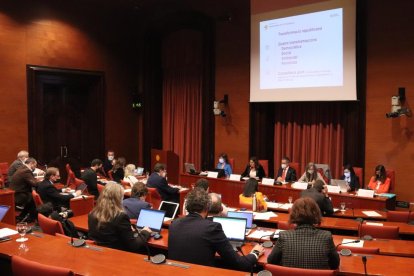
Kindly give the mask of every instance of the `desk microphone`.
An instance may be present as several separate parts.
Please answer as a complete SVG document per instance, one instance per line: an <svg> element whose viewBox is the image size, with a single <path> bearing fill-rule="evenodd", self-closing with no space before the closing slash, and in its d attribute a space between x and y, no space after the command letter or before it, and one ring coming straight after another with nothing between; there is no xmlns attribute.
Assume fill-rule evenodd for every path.
<svg viewBox="0 0 414 276"><path fill-rule="evenodd" d="M275 233L273 233L271 234L265 235L260 237L259 242L259 243L262 243L262 244L262 246L266 248L270 248L274 246L273 241L277 240L274 237ZM263 244L262 242L262 239L266 237L270 237L270 240L268 241L263 242Z"/></svg>
<svg viewBox="0 0 414 276"><path fill-rule="evenodd" d="M364 256L362 256L362 260L364 267L364 271L365 275L369 275L367 273L367 258L364 254Z"/></svg>
<svg viewBox="0 0 414 276"><path fill-rule="evenodd" d="M352 252L350 249L346 248L340 250L340 255L345 256L349 256L353 253ZM353 240L355 241L350 241L341 243L339 244L335 247L335 251L337 251L338 247L342 245L354 243L358 243L361 241L359 240Z"/></svg>
<svg viewBox="0 0 414 276"><path fill-rule="evenodd" d="M140 238L144 243L147 253L147 259L143 259L150 262L154 264L160 264L165 262L166 260L166 259L165 255L161 254L158 254L154 256L151 256L150 250L146 239L142 236L141 232L137 229L137 233Z"/></svg>

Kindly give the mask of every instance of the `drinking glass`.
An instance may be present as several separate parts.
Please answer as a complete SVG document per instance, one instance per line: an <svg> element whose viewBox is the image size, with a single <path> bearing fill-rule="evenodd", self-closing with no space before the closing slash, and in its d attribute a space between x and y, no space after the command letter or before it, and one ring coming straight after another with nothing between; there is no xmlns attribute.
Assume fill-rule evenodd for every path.
<svg viewBox="0 0 414 276"><path fill-rule="evenodd" d="M292 204L293 198L292 196L289 196L288 199L289 204Z"/></svg>
<svg viewBox="0 0 414 276"><path fill-rule="evenodd" d="M28 239L24 237L26 233L28 228L27 223L28 222L19 222L21 223L17 223L16 228L21 237L16 240L18 242L24 242L28 240Z"/></svg>
<svg viewBox="0 0 414 276"><path fill-rule="evenodd" d="M344 212L345 210L346 205L345 202L341 202L340 204L341 210L341 212Z"/></svg>

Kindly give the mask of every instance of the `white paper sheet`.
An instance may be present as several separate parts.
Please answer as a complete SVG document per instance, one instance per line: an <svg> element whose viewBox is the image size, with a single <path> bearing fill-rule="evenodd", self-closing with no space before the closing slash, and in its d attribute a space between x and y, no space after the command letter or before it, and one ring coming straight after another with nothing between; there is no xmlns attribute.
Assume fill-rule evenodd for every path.
<svg viewBox="0 0 414 276"><path fill-rule="evenodd" d="M380 214L375 211L363 211L361 212L370 217L381 217L381 214Z"/></svg>
<svg viewBox="0 0 414 276"><path fill-rule="evenodd" d="M366 222L366 225L383 226L383 223L368 222Z"/></svg>
<svg viewBox="0 0 414 276"><path fill-rule="evenodd" d="M255 231L249 235L248 234L248 238L257 239L263 238L261 239L263 240L269 240L270 238L271 237L266 235L271 235L275 232L273 231L257 230ZM268 237L263 237L263 236L267 236Z"/></svg>
<svg viewBox="0 0 414 276"><path fill-rule="evenodd" d="M363 240L359 240L361 241L357 243L351 243L345 244L342 246L353 247L357 247L362 248L364 244L364 241ZM343 238L342 243L352 242L350 241L355 241L355 239L344 239Z"/></svg>
<svg viewBox="0 0 414 276"><path fill-rule="evenodd" d="M282 203L272 202L267 202L267 207L272 209L276 209L279 208L280 205L284 205Z"/></svg>
<svg viewBox="0 0 414 276"><path fill-rule="evenodd" d="M265 213L254 212L254 219L257 220L268 220L272 217L278 217L276 216L278 215L273 212L263 212Z"/></svg>
<svg viewBox="0 0 414 276"><path fill-rule="evenodd" d="M1 229L0 230L0 235L1 239L3 237L14 235L19 233L15 230L8 228L3 228Z"/></svg>

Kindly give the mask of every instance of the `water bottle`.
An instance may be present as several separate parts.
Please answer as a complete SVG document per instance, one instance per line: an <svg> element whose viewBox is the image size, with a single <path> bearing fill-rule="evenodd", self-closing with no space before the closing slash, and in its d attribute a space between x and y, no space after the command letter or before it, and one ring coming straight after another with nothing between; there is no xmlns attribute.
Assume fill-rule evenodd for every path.
<svg viewBox="0 0 414 276"><path fill-rule="evenodd" d="M257 210L257 204L256 193L254 193L252 197L252 208L253 212L256 212Z"/></svg>

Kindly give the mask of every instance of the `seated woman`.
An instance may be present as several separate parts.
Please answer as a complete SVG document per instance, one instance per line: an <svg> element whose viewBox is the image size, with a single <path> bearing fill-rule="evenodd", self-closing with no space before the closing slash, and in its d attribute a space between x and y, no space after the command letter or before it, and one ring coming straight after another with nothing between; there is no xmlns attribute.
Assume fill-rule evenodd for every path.
<svg viewBox="0 0 414 276"><path fill-rule="evenodd" d="M138 182L132 186L131 193L131 197L123 200L123 206L126 212L130 219L137 219L139 215L141 209L146 208L151 208L151 204L145 201L146 197L148 194L148 190L145 184L141 182Z"/></svg>
<svg viewBox="0 0 414 276"><path fill-rule="evenodd" d="M261 179L266 176L263 168L259 163L256 157L251 157L249 163L246 167L245 171L242 173L242 177L257 178Z"/></svg>
<svg viewBox="0 0 414 276"><path fill-rule="evenodd" d="M119 158L115 160L113 166L111 170L112 172L112 177L114 182L120 183L120 181L124 179L124 167L126 162L125 158L121 157L119 157Z"/></svg>
<svg viewBox="0 0 414 276"><path fill-rule="evenodd" d="M280 232L278 241L267 259L268 263L289 267L308 269L338 269L340 260L333 241L332 234L328 231L318 229L314 226L321 223L321 213L319 208L315 201L311 198L299 198L294 202L289 219L289 224L296 224L296 229Z"/></svg>
<svg viewBox="0 0 414 276"><path fill-rule="evenodd" d="M89 238L94 240L98 245L131 252L141 252L145 248L145 244L151 234L151 230L147 227L137 233L132 230L130 220L128 216L125 212L122 205L122 201L124 194L124 190L122 186L112 181L109 181L100 195L94 208L88 215Z"/></svg>
<svg viewBox="0 0 414 276"><path fill-rule="evenodd" d="M313 185L314 184L316 180L321 180L326 184L321 174L318 172L316 167L314 163L312 162L310 162L306 167L304 174L301 177L298 181L299 182L306 182Z"/></svg>
<svg viewBox="0 0 414 276"><path fill-rule="evenodd" d="M261 192L258 192L258 181L254 178L249 178L246 182L244 188L243 193L239 195L239 203L242 204L252 204L253 198L254 193L256 196L257 205L256 205L258 210L267 210L267 204L265 200L265 198Z"/></svg>
<svg viewBox="0 0 414 276"><path fill-rule="evenodd" d="M226 153L223 153L219 155L219 161L216 167L218 169L223 169L226 177L230 176L232 174L232 170L231 166L228 161L228 157Z"/></svg>
<svg viewBox="0 0 414 276"><path fill-rule="evenodd" d="M138 183L138 179L135 177L134 173L136 168L134 164L129 164L125 167L124 172L124 176L123 181L125 181L127 182L132 186L137 183Z"/></svg>
<svg viewBox="0 0 414 276"><path fill-rule="evenodd" d="M376 194L384 193L388 193L389 191L391 179L386 176L386 170L384 166L382 165L378 165L375 169L375 175L371 177L370 181L368 185L368 188L374 190Z"/></svg>
<svg viewBox="0 0 414 276"><path fill-rule="evenodd" d="M353 191L358 190L360 186L359 182L359 178L356 175L353 168L350 164L346 164L345 166L344 164L344 168L343 175L339 178L342 180L343 180L347 181L348 185L348 191Z"/></svg>

